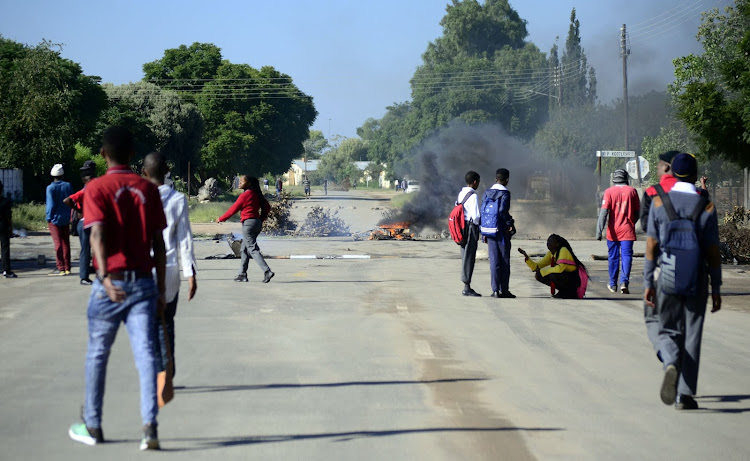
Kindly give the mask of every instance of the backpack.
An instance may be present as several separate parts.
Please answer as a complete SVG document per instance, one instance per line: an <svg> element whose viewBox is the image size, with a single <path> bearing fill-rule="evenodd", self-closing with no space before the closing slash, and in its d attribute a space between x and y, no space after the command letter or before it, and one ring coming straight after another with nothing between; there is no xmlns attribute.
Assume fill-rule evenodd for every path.
<svg viewBox="0 0 750 461"><path fill-rule="evenodd" d="M702 254L699 242L696 223L706 206L708 201L705 197L701 197L692 214L686 218L678 216L669 196L660 185L655 185L657 192L662 201L668 217L668 226L666 236L661 244L661 253L659 260L660 271L658 286L665 294L672 295L693 296L697 294L698 275L702 262Z"/></svg>
<svg viewBox="0 0 750 461"><path fill-rule="evenodd" d="M482 235L490 237L504 236L504 232L499 232L498 228L499 208L499 202L503 192L501 192L491 199L486 192L484 196L480 208L480 213L481 225L480 230Z"/></svg>
<svg viewBox="0 0 750 461"><path fill-rule="evenodd" d="M453 239L458 245L465 246L466 242L465 230L464 203L476 192L472 190L468 192L464 198L460 203L456 202L454 208L451 212L449 217L448 224L450 234Z"/></svg>

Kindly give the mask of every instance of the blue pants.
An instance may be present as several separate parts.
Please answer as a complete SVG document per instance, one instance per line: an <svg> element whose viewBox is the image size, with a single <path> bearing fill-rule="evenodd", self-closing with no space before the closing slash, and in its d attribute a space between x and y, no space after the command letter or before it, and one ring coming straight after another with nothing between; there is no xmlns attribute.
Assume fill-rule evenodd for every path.
<svg viewBox="0 0 750 461"><path fill-rule="evenodd" d="M499 237L487 237L491 279L491 287L493 292L507 292L509 289L510 265L510 253L511 243L509 237L497 236Z"/></svg>
<svg viewBox="0 0 750 461"><path fill-rule="evenodd" d="M633 246L634 241L615 241L607 240L608 248L609 282L609 286L618 287L617 281L620 268L620 261L622 255L622 273L620 279L620 284L629 285L629 278L632 266Z"/></svg>
<svg viewBox="0 0 750 461"><path fill-rule="evenodd" d="M81 248L79 260L79 273L80 279L88 279L89 275L90 261L90 238L91 228L84 229L84 220L82 219L78 221L77 230Z"/></svg>
<svg viewBox="0 0 750 461"><path fill-rule="evenodd" d="M88 325L89 335L85 369L86 379L86 392L83 418L86 425L92 428L100 428L101 424L107 365L111 347L114 342L120 323L125 323L140 381L140 409L143 424L155 424L158 411L156 391L156 380L157 370L155 349L156 329L156 311L158 292L155 281L149 277L132 281L112 281L127 292L127 299L121 303L112 302L107 295L103 285L96 279L93 284L88 306Z"/></svg>

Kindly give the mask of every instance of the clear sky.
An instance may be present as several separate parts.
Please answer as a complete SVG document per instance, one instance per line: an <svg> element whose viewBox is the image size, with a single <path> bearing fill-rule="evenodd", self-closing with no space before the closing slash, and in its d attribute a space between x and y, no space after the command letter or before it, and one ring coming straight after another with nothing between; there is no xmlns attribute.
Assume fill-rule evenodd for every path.
<svg viewBox="0 0 750 461"><path fill-rule="evenodd" d="M429 42L443 34L439 24L448 0L381 0L373 3L350 0L302 0L272 1L244 0L194 1L158 0L102 1L80 0L0 0L0 35L32 46L44 39L63 44L62 56L81 64L85 73L119 85L143 78L142 64L161 58L165 49L206 41L220 47L224 58L234 63L245 63L257 68L267 64L291 76L299 89L312 96L319 115L313 127L328 135L356 136L356 129L369 117L381 118L389 104L410 100L409 82ZM572 7L576 7L585 52L597 72L600 102L607 102L622 95L622 66L619 54L619 28L626 23L631 33L631 56L629 62L629 89L631 95L653 90L664 90L673 73L672 59L701 49L695 38L702 11L733 3L729 0L511 0L511 4L528 23L529 39L547 53L559 35L560 46L564 46Z"/></svg>

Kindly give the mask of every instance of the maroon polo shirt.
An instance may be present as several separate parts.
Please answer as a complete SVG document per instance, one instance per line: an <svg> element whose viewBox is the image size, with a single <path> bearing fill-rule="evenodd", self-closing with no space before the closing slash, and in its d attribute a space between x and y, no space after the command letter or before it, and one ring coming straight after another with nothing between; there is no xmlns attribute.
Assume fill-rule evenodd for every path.
<svg viewBox="0 0 750 461"><path fill-rule="evenodd" d="M163 211L161 199L157 188L154 184L134 173L128 166L118 166L109 168L104 176L94 179L87 184L84 196L84 213L85 229L97 225L102 225L105 233L105 248L108 272L131 270L150 272L155 265L151 253L153 235L166 227L166 219Z"/></svg>

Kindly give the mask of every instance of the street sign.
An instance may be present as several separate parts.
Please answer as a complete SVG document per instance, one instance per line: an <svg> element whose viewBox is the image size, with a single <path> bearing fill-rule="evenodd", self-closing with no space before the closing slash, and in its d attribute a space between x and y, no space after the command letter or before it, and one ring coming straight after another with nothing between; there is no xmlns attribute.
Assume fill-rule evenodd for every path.
<svg viewBox="0 0 750 461"><path fill-rule="evenodd" d="M638 178L636 167L635 158L626 163L626 169L630 177L637 180ZM645 177L650 171L649 167L649 163L644 157L640 156L638 157L640 164L640 172L641 178Z"/></svg>
<svg viewBox="0 0 750 461"><path fill-rule="evenodd" d="M596 151L597 157L635 157L636 154L635 151L610 151L606 150L604 151Z"/></svg>

